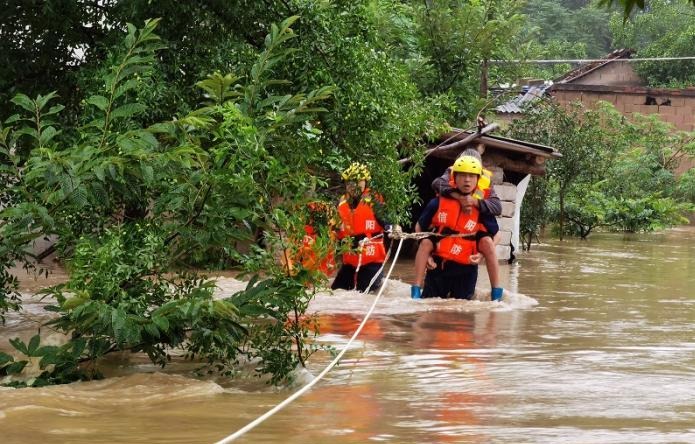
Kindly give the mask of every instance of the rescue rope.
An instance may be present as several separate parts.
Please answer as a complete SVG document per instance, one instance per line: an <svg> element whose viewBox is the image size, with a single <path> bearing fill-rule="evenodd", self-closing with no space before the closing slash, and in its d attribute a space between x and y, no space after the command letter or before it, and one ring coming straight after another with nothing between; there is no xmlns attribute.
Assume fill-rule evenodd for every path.
<svg viewBox="0 0 695 444"><path fill-rule="evenodd" d="M261 423L275 414L296 399L302 395L312 387L336 365L362 330L373 311L383 292L396 263L405 237L401 237L395 253L394 259L383 281L382 285L366 315L341 352L329 363L327 367L312 380L303 387L264 414L229 436L215 443L216 444L226 444L235 440L254 428Z"/></svg>
<svg viewBox="0 0 695 444"><path fill-rule="evenodd" d="M369 293L369 290L370 292L372 286L376 281L381 274L384 268L390 257L393 245L394 244L391 244L388 251L387 252L385 259L380 268L374 276L373 276L364 292L365 293Z"/></svg>
<svg viewBox="0 0 695 444"><path fill-rule="evenodd" d="M434 232L420 232L408 233L395 231L395 232L389 234L389 237L393 239L415 239L419 240L434 236L435 237L446 237L469 238L474 238L477 234L477 232L469 233L458 233L446 234Z"/></svg>
<svg viewBox="0 0 695 444"><path fill-rule="evenodd" d="M396 230L388 231L389 238L402 240L407 239L415 239L419 240L428 238L432 236L443 237L451 237L472 238L476 236L477 232L465 234L460 233L454 234L444 234L433 232L425 232L405 233L400 230ZM363 293L369 293L372 286L376 281L382 272L390 256L392 248L390 247L386 255L386 257L379 270L375 274L366 288ZM355 273L355 287L357 287L357 276L361 266L362 259L362 255L359 255L358 262ZM366 238L359 242L361 247L369 243L370 238ZM371 238L372 239L383 237L383 233Z"/></svg>
<svg viewBox="0 0 695 444"><path fill-rule="evenodd" d="M372 243L372 240L385 237L383 232L377 235L370 238L366 237L359 242L359 248L358 263L355 270L354 275L354 287L357 288L358 284L358 275L361 268L362 262L362 256L361 252L364 247L368 244ZM388 253L387 256L383 262L379 270L373 277L369 284L364 293L368 293L371 287L379 275L383 271L384 266L388 259Z"/></svg>

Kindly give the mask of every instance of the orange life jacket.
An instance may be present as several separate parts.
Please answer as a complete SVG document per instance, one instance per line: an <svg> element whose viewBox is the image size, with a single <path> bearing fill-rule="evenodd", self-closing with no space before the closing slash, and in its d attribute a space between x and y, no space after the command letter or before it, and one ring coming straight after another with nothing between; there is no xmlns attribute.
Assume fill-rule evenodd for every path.
<svg viewBox="0 0 695 444"><path fill-rule="evenodd" d="M372 207L372 200L375 198L370 195L369 189L365 189L362 194L360 201L354 210L350 208L348 194L342 197L338 206L338 213L341 220L341 227L338 233L338 238L342 239L349 236L355 237L359 236L363 236L368 239L363 245L359 254L351 252L343 254L343 263L357 267L360 262L361 255L361 265L373 263L384 263L386 256L383 240L384 238L372 239L375 235L382 234L384 229L377 220Z"/></svg>
<svg viewBox="0 0 695 444"><path fill-rule="evenodd" d="M473 206L468 214L464 213L458 200L440 196L438 209L433 218L431 224L440 233L446 229L451 234L474 234L478 231L483 231L486 229L478 222L479 216L479 210ZM467 238L450 236L441 238L438 243L434 254L446 260L451 260L461 264L471 264L470 256L477 253L477 249L476 240Z"/></svg>
<svg viewBox="0 0 695 444"><path fill-rule="evenodd" d="M328 252L325 256L317 259L317 254L314 249L314 245L317 235L312 225L306 225L304 227L305 235L298 255L304 268L310 270L318 270L328 275L335 267L334 256L332 252Z"/></svg>

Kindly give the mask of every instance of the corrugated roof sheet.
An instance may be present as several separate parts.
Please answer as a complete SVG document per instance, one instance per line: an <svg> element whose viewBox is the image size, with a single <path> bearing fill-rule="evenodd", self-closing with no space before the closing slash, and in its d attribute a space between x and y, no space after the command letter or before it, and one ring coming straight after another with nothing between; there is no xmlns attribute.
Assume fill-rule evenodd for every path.
<svg viewBox="0 0 695 444"><path fill-rule="evenodd" d="M541 86L530 86L527 91L520 94L516 97L503 104L496 107L495 110L498 113L514 113L516 114L523 113L528 105L542 97L546 92L550 85L545 85Z"/></svg>

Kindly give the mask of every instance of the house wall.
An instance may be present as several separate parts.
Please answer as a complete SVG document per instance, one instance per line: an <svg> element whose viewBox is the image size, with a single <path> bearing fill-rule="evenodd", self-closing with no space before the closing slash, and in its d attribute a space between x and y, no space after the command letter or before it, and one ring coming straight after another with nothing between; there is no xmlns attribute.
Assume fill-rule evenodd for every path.
<svg viewBox="0 0 695 444"><path fill-rule="evenodd" d="M638 86L642 85L642 81L632 67L631 63L615 61L603 66L599 69L588 73L581 77L572 81L573 84L619 86Z"/></svg>
<svg viewBox="0 0 695 444"><path fill-rule="evenodd" d="M620 112L629 117L637 113L645 115L657 114L664 121L670 123L678 130L687 131L695 131L695 89L676 90L639 88L621 90L617 88L613 90L596 86L591 87L598 90L578 89L566 89L566 84L553 90L553 96L559 105L566 106L573 102L579 102L586 107L592 108L601 100L613 104ZM695 166L693 163L687 162L680 165L675 173L680 174Z"/></svg>
<svg viewBox="0 0 695 444"><path fill-rule="evenodd" d="M496 218L499 226L499 240L496 247L496 253L499 261L508 261L511 256L511 241L514 228L514 220L517 190L516 185L508 182L504 182L504 174L502 169L493 165L487 164L485 158L483 158L485 168L493 172L493 178L492 182L495 192L502 202L502 214Z"/></svg>

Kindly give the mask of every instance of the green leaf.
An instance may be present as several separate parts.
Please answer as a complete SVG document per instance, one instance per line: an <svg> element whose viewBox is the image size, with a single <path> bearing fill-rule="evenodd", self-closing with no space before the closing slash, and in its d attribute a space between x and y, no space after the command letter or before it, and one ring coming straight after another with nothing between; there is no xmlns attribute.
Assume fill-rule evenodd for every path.
<svg viewBox="0 0 695 444"><path fill-rule="evenodd" d="M0 351L0 368L1 368L6 364L14 361L14 357L13 357L10 355Z"/></svg>
<svg viewBox="0 0 695 444"><path fill-rule="evenodd" d="M147 184L152 183L154 179L154 170L152 166L144 164L141 164L140 167L142 175L143 181Z"/></svg>
<svg viewBox="0 0 695 444"><path fill-rule="evenodd" d="M5 371L8 375L17 374L21 373L28 363L28 361L24 360L20 361L18 361L11 364L4 369Z"/></svg>
<svg viewBox="0 0 695 444"><path fill-rule="evenodd" d="M62 105L53 105L48 111L44 113L44 117L45 116L56 114L63 110L65 107Z"/></svg>
<svg viewBox="0 0 695 444"><path fill-rule="evenodd" d="M36 110L35 104L29 97L25 95L20 93L15 96L11 99L11 103L12 102L28 111L33 114Z"/></svg>
<svg viewBox="0 0 695 444"><path fill-rule="evenodd" d="M169 322L167 318L162 316L153 316L152 320L157 327L161 330L165 332L168 332L169 328Z"/></svg>
<svg viewBox="0 0 695 444"><path fill-rule="evenodd" d="M144 328L147 333L151 336L155 338L160 338L160 333L158 329L154 324L148 323L149 324L145 324Z"/></svg>
<svg viewBox="0 0 695 444"><path fill-rule="evenodd" d="M13 114L5 120L5 124L10 124L20 120L22 120L20 115L18 114Z"/></svg>
<svg viewBox="0 0 695 444"><path fill-rule="evenodd" d="M126 104L119 107L113 110L111 114L111 118L125 118L130 117L142 112L147 109L143 104L135 103L129 103L131 104Z"/></svg>
<svg viewBox="0 0 695 444"><path fill-rule="evenodd" d="M39 95L36 99L36 104L39 110L42 110L48 102L57 96L57 91L53 91L51 92L45 96Z"/></svg>
<svg viewBox="0 0 695 444"><path fill-rule="evenodd" d="M57 131L53 126L49 126L42 130L39 140L39 145L43 146L47 145L56 135L60 133L60 131Z"/></svg>
<svg viewBox="0 0 695 444"><path fill-rule="evenodd" d="M27 347L21 339L17 338L14 338L9 340L9 341L14 348L19 351L23 354L25 355L29 355L29 353Z"/></svg>
<svg viewBox="0 0 695 444"><path fill-rule="evenodd" d="M107 98L103 96L99 95L92 95L87 99L87 103L95 106L100 110L105 112L109 106L109 102Z"/></svg>
<svg viewBox="0 0 695 444"><path fill-rule="evenodd" d="M112 316L111 318L113 331L116 342L121 343L126 342L125 331L126 320L126 316L125 312L121 309L112 310Z"/></svg>
<svg viewBox="0 0 695 444"><path fill-rule="evenodd" d="M16 131L15 132L15 136L28 135L32 137L34 139L38 141L39 139L39 135L36 129L35 128L27 127L23 127Z"/></svg>
<svg viewBox="0 0 695 444"><path fill-rule="evenodd" d="M137 87L139 83L139 79L129 79L116 88L113 97L114 100L120 97L128 91Z"/></svg>
<svg viewBox="0 0 695 444"><path fill-rule="evenodd" d="M28 343L27 354L29 356L34 356L35 351L38 349L40 342L40 337L38 334L33 336L30 340L29 345Z"/></svg>

